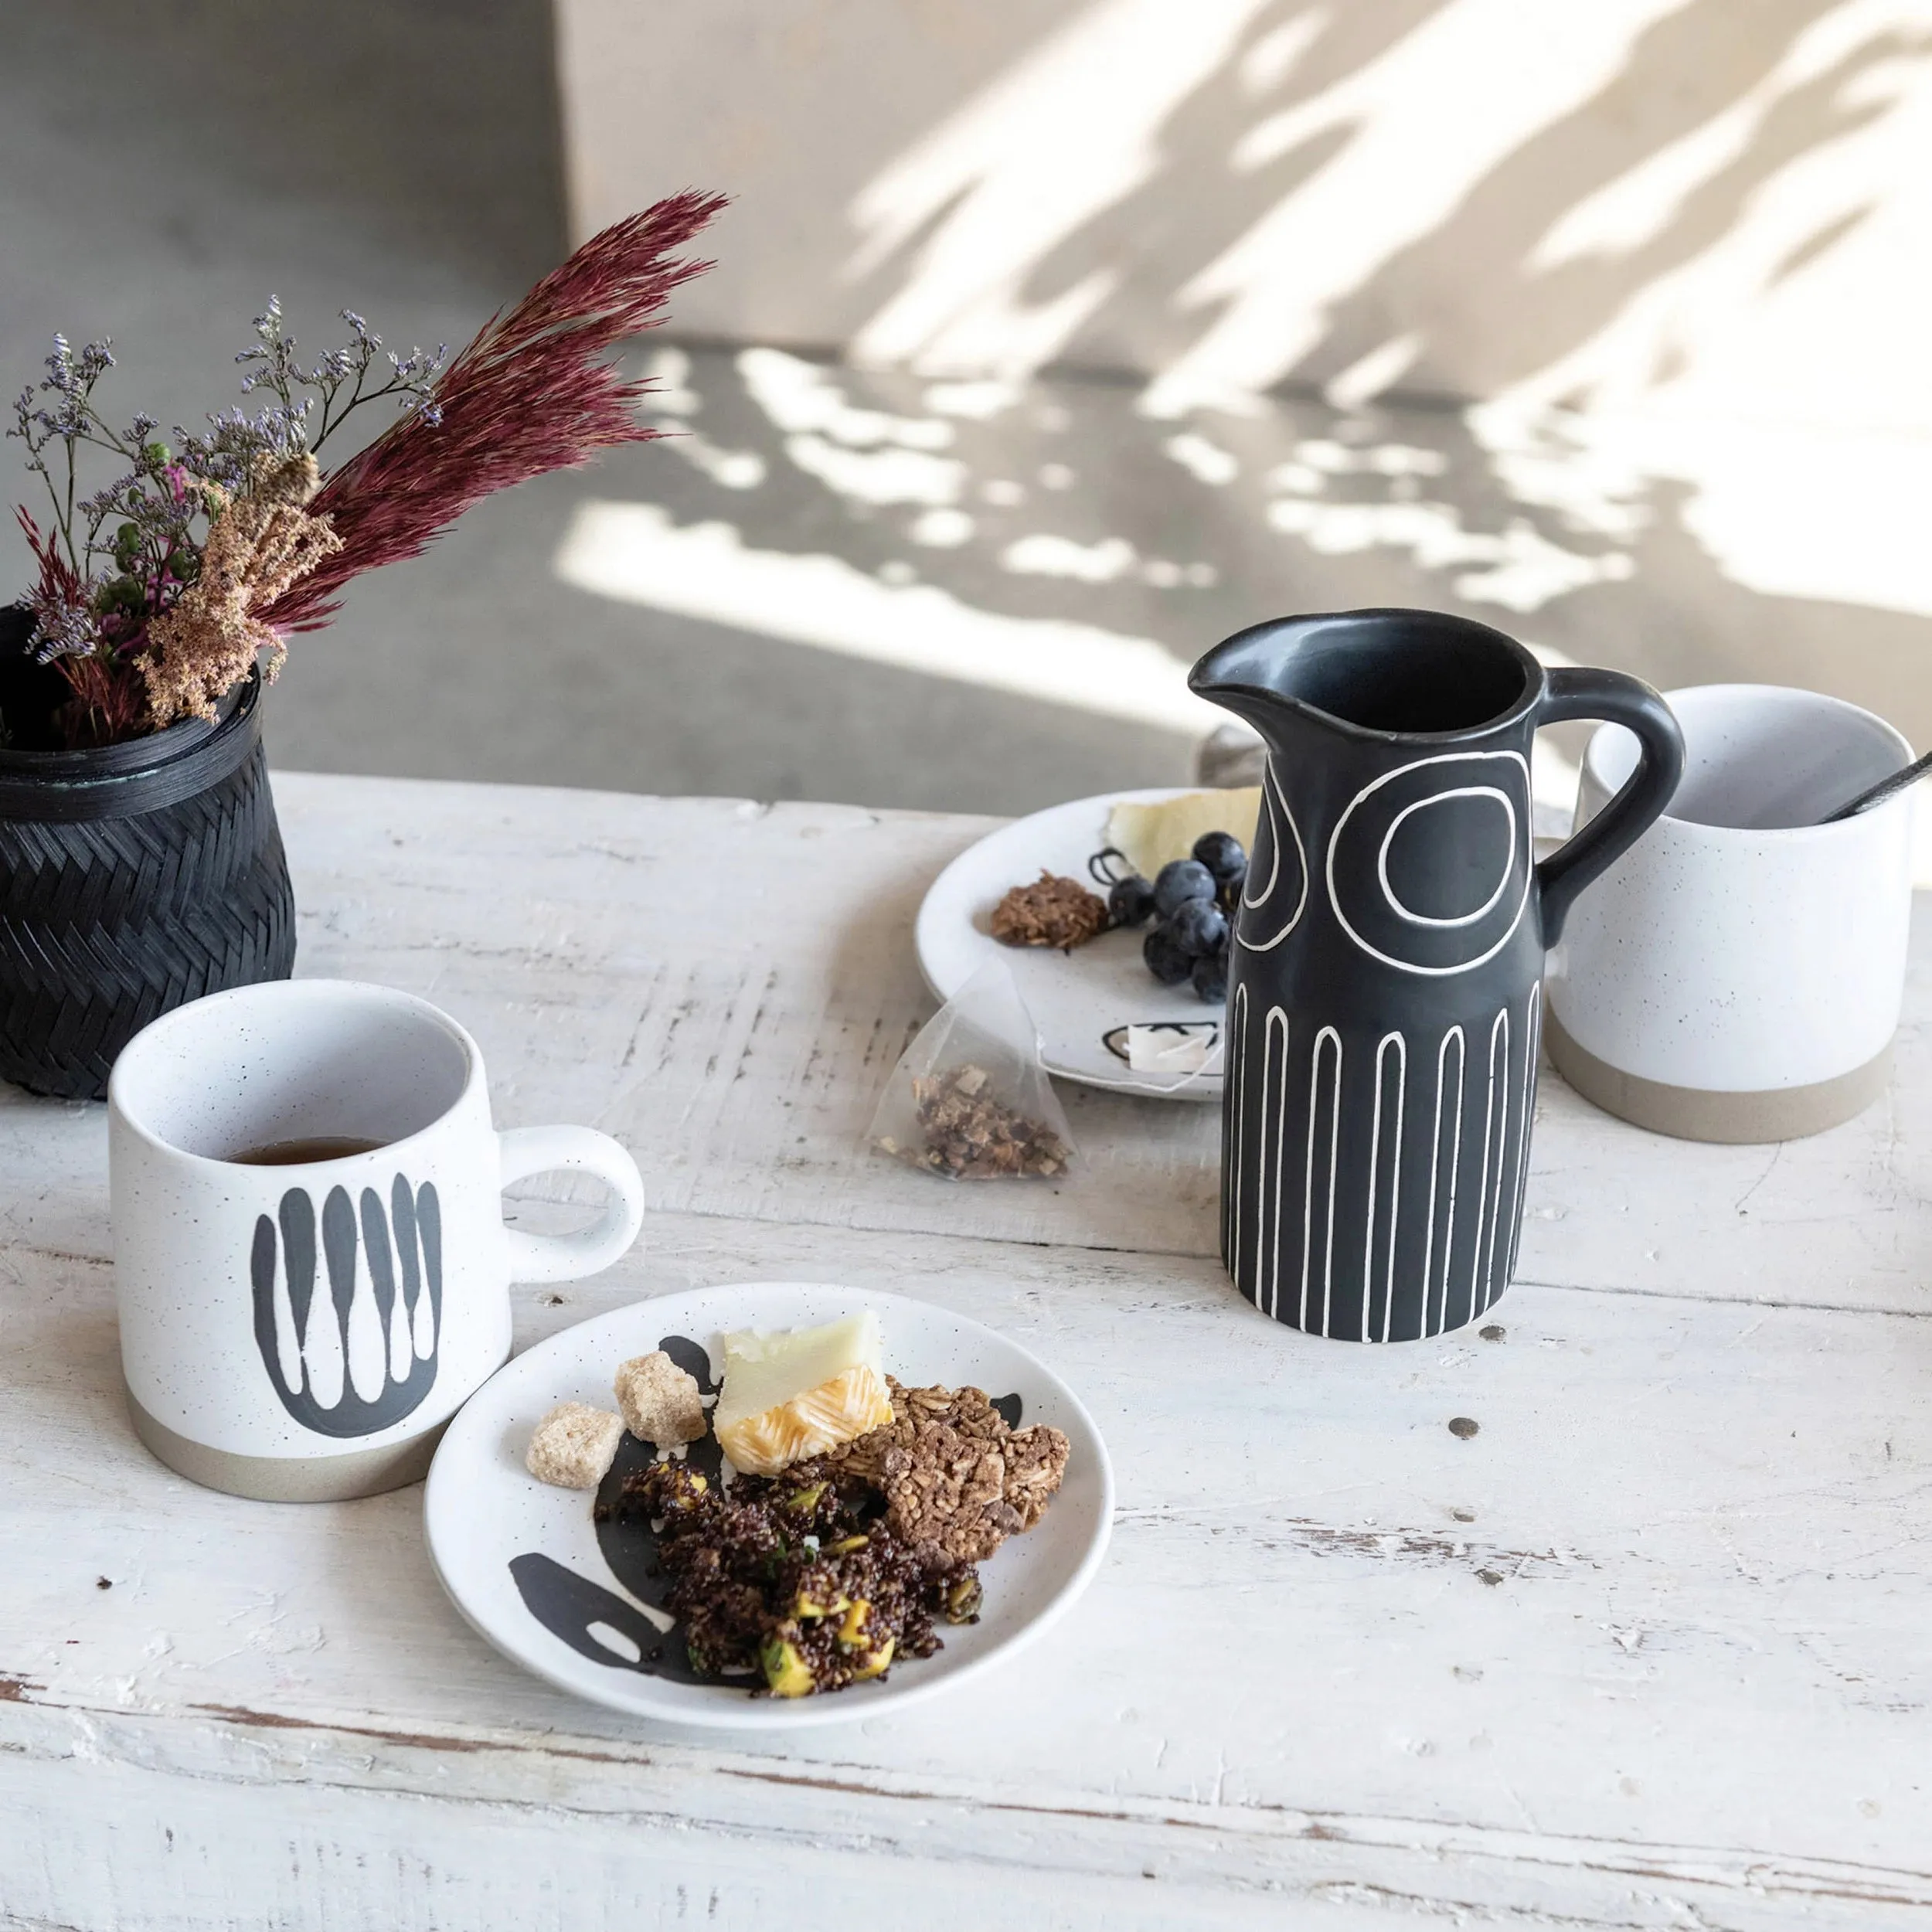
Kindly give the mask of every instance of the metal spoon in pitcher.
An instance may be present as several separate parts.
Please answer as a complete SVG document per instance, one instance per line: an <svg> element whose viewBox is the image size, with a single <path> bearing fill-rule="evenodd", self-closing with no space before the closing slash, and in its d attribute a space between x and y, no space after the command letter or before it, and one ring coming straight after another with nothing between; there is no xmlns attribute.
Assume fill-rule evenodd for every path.
<svg viewBox="0 0 1932 1932"><path fill-rule="evenodd" d="M1826 825L1853 818L1895 796L1932 770L1932 753L1928 753L1859 794L1817 822Z"/></svg>

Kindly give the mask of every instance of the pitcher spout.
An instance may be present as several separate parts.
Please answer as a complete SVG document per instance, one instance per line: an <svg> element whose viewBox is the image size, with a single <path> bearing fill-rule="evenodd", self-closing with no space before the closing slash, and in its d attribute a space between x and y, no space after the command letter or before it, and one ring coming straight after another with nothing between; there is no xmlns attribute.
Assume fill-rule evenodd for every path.
<svg viewBox="0 0 1932 1932"><path fill-rule="evenodd" d="M1202 657L1189 673L1189 686L1196 694L1233 713L1269 740L1284 713L1292 709L1292 701L1274 687L1282 651L1281 633L1293 628L1298 620L1274 620L1253 626L1228 638Z"/></svg>
<svg viewBox="0 0 1932 1932"><path fill-rule="evenodd" d="M1189 674L1194 692L1236 713L1272 743L1298 717L1323 728L1372 738L1453 736L1495 727L1535 703L1543 686L1541 668L1526 648L1492 627L1448 614L1400 609L1372 609L1272 620L1237 632L1206 654Z"/></svg>

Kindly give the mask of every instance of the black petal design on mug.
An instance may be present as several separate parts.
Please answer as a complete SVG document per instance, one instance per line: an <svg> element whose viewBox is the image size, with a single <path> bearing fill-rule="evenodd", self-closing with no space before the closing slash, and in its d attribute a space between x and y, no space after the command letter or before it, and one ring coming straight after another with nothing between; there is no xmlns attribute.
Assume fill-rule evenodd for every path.
<svg viewBox="0 0 1932 1932"><path fill-rule="evenodd" d="M355 1294L355 1264L357 1245L355 1219L346 1190L337 1185L326 1196L322 1214L323 1247L332 1299L343 1335L345 1367L350 1319Z"/></svg>
<svg viewBox="0 0 1932 1932"><path fill-rule="evenodd" d="M422 1282L418 1260L417 1226L414 1197L405 1178L400 1174L395 1177L391 1193L391 1221L401 1274L403 1298L412 1320L421 1291Z"/></svg>
<svg viewBox="0 0 1932 1932"><path fill-rule="evenodd" d="M317 1218L309 1193L299 1187L285 1192L276 1216L257 1217L250 1258L255 1337L264 1366L286 1411L306 1429L338 1439L372 1435L408 1417L423 1403L437 1378L440 1352L442 1290L440 1209L433 1182L414 1189L400 1173L393 1183L389 1209L372 1188L362 1190L359 1213L345 1188L331 1189L321 1213L321 1249L329 1290L325 1302L316 1298ZM381 1376L372 1396L359 1392L351 1367L359 1252L369 1278L362 1329L372 1324L380 1342ZM291 1383L278 1335L278 1305L285 1309L300 1379ZM325 1403L314 1366L326 1353L332 1370L321 1381L335 1396Z"/></svg>
<svg viewBox="0 0 1932 1932"><path fill-rule="evenodd" d="M384 1351L393 1366L393 1321L396 1301L396 1284L389 1237L389 1230L380 1197L372 1189L364 1188L361 1196L361 1218L365 1252Z"/></svg>
<svg viewBox="0 0 1932 1932"><path fill-rule="evenodd" d="M306 1333L315 1287L316 1262L315 1227L312 1205L306 1192L295 1189L285 1194L281 1204L280 1219L294 1329L298 1342ZM273 1268L272 1228L270 1228L270 1270ZM258 1249L261 1227L270 1226L265 1216L258 1230Z"/></svg>

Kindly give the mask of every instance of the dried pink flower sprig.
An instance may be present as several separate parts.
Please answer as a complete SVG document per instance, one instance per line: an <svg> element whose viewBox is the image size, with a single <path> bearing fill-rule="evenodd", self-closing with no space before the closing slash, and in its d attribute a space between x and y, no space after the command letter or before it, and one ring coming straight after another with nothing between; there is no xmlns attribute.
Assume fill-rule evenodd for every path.
<svg viewBox="0 0 1932 1932"><path fill-rule="evenodd" d="M672 256L723 209L725 197L686 191L597 234L445 365L446 351L398 357L348 310L355 339L304 369L274 301L257 321L244 390L267 387L277 400L252 420L237 410L212 417L205 437L176 431L177 451L151 440L152 417L117 433L93 406L92 389L114 361L105 342L75 352L58 340L48 379L19 399L15 427L54 502L55 529L44 533L24 509L16 512L40 569L24 601L36 620L32 648L62 671L75 696L58 720L70 744L114 743L192 715L206 716L258 662L272 678L291 633L326 624L355 575L419 553L470 505L496 491L658 433L636 414L649 383L625 380L604 355L616 343L661 321L671 292L712 264ZM393 396L406 412L391 427L324 479L311 453L353 408ZM119 480L90 498L76 498L77 454L86 445L112 451L127 467Z"/></svg>

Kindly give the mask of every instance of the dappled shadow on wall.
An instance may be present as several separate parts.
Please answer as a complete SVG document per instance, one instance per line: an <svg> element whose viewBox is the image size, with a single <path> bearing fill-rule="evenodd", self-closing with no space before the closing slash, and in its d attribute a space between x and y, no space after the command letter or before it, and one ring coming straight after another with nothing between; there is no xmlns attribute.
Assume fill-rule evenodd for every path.
<svg viewBox="0 0 1932 1932"><path fill-rule="evenodd" d="M1726 291L1729 313L1702 320L1733 332L1781 279L1812 272L1883 202L1923 228L1928 196L1898 163L1927 151L1922 128L1932 28L1917 0L1763 0L1744 19L1724 0L1606 0L1554 14L1530 0L1382 0L1347 9L1301 0L1202 0L1182 11L1148 0L1097 0L877 173L850 210L858 240L846 270L875 301L853 344L855 359L937 374L1031 373L1056 361L1155 371L1154 404L1168 410L1296 380L1359 402L1387 387L1485 399L1551 368L1597 338L1646 290L1738 239L1767 257Z"/></svg>
<svg viewBox="0 0 1932 1932"><path fill-rule="evenodd" d="M1275 398L1233 413L1203 408L1173 420L1150 419L1127 386L1060 381L940 380L823 366L774 349L654 353L659 420L675 434L655 446L649 496L590 495L577 503L555 561L561 578L580 591L828 651L1019 694L1194 739L1220 719L1185 692L1184 668L1219 638L1264 615L1396 602L1454 609L1495 624L1554 655L1631 668L1664 685L1736 677L1808 683L1873 705L1920 742L1932 740L1932 685L1920 619L1847 599L1776 594L1740 581L1697 534L1696 492L1577 444L1560 414L1526 427L1471 412Z"/></svg>
<svg viewBox="0 0 1932 1932"><path fill-rule="evenodd" d="M1073 362L1145 371L1133 410L1158 425L1139 441L1120 411L1096 439L1083 422L1040 461L1106 465L1068 533L1036 509L1017 533L911 462L891 486L829 458L815 474L833 496L923 490L929 551L970 514L975 535L927 574L993 584L1058 556L1073 609L1126 611L1139 634L1197 644L1235 600L1250 614L1281 583L1361 584L1365 573L1326 560L1369 558L1386 594L1407 583L1519 611L1604 657L1672 675L1703 668L1824 682L1932 730L1910 619L1932 611L1932 547L1920 540L1917 506L1932 496L1932 359L1923 354L1917 277L1932 245L1932 23L1920 0L1767 0L1743 14L1723 0L1611 0L1555 12L1528 0L1385 0L1349 8L1301 0L1095 0L880 170L854 200L849 276L870 304L852 351L955 392ZM1190 435L1240 455L1244 515L1182 511L1179 530L1129 532L1133 505L1167 499L1122 463ZM1294 453L1350 438L1425 447L1442 468L1394 473ZM1401 406L1427 398L1481 405L1418 430ZM1148 581L1168 564L1219 572L1221 590ZM887 433L880 447L947 460L923 429ZM1361 412L1390 405L1398 434ZM991 522L997 556L974 547Z"/></svg>

